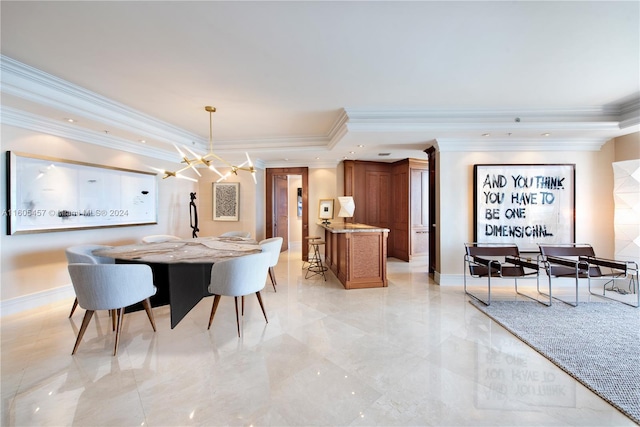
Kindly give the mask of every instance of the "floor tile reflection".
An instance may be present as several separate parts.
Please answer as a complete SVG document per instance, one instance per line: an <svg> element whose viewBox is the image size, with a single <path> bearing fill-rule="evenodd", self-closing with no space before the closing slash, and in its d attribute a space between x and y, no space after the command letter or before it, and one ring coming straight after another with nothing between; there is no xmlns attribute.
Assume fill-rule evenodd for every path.
<svg viewBox="0 0 640 427"><path fill-rule="evenodd" d="M193 425L356 425L633 425L632 421L470 305L461 286L439 287L428 278L426 261L407 263L392 259L388 262L389 288L345 291L335 277L305 279L298 247L282 254L276 268L277 292L267 285L262 293L270 323L266 324L255 298L248 298L242 325L243 337L237 338L233 299L222 299L211 330L206 330L212 299L202 300L175 329L171 330L166 306L154 309L158 331L154 334L143 311L126 315L118 357L111 357L114 336L106 313L97 313L75 357L70 354L82 317L82 309L68 320L70 300L2 319L2 426L110 425L182 426ZM496 287L493 297L514 299L512 289Z"/></svg>

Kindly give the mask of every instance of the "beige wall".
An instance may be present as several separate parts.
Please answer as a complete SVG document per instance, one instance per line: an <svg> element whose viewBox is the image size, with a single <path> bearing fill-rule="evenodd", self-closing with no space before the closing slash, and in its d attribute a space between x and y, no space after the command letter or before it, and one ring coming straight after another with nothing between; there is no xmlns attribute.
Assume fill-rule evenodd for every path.
<svg viewBox="0 0 640 427"><path fill-rule="evenodd" d="M264 228L256 225L264 223L264 202L260 203L264 196L264 170L257 169L255 184L249 173L241 171L236 175L229 178L224 182L240 182L239 221L213 221L213 184L218 180L219 176L209 169L201 169L202 176L199 180L197 194L199 218L199 237L216 236L229 231L249 231L255 240L262 240L264 236Z"/></svg>
<svg viewBox="0 0 640 427"><path fill-rule="evenodd" d="M54 232L6 236L6 219L1 220L0 241L0 273L1 281L0 296L3 301L64 287L64 292L72 292L66 266L65 247L81 244L125 244L137 242L147 234L173 234L183 237L190 236L188 203L190 192L195 191L195 184L189 181L172 179L163 180L158 177L158 225L151 225ZM4 157L7 150L138 170L149 171L149 164L160 168L174 166L163 161L135 155L90 144L47 135L9 126L2 125L2 170L1 177L2 207L6 210L6 179Z"/></svg>
<svg viewBox="0 0 640 427"><path fill-rule="evenodd" d="M615 138L615 162L630 160L640 159L640 132L636 132L631 134Z"/></svg>
<svg viewBox="0 0 640 427"><path fill-rule="evenodd" d="M336 188L336 168L316 168L314 169L309 169L309 186L308 193L309 215L309 235L324 236L324 229L316 225L319 221L318 217L319 199L334 199L337 197Z"/></svg>
<svg viewBox="0 0 640 427"><path fill-rule="evenodd" d="M611 164L614 160L614 144L611 140L598 151L558 152L440 152L438 156L438 232L439 259L436 278L441 284L460 283L460 278L463 273L463 243L473 241L473 165L485 163L524 163L576 163L576 242L592 244L597 254L604 257L612 257L614 252L613 213L613 174Z"/></svg>

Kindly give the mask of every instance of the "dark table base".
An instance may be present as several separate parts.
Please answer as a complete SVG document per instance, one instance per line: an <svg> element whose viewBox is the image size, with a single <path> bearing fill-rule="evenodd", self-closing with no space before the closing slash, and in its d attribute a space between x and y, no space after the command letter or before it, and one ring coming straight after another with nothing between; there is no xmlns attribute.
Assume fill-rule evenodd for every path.
<svg viewBox="0 0 640 427"><path fill-rule="evenodd" d="M212 263L203 264L193 263L168 264L162 263L149 263L117 259L115 263L144 264L148 265L152 268L154 284L158 292L150 298L152 307L170 305L171 327L173 329L201 299L211 295L208 291L208 286L210 282ZM144 306L140 303L127 308L126 312L142 310Z"/></svg>

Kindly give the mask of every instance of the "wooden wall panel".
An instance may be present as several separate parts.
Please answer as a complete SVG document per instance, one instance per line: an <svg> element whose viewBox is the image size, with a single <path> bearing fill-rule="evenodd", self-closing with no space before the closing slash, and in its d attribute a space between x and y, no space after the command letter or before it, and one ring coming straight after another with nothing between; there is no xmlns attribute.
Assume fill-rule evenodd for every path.
<svg viewBox="0 0 640 427"><path fill-rule="evenodd" d="M344 194L353 196L356 207L353 222L388 228L390 232L387 240L388 255L402 260L409 261L412 254L412 239L415 234L412 230L411 217L411 207L413 202L411 172L412 168L418 169L422 168L427 169L427 161L407 159L392 163L344 160Z"/></svg>

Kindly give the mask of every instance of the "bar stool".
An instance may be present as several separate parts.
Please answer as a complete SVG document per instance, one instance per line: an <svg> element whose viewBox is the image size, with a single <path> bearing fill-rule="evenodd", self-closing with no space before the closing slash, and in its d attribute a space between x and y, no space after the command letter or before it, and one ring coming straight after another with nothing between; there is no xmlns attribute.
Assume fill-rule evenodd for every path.
<svg viewBox="0 0 640 427"><path fill-rule="evenodd" d="M307 257L307 259L303 261L302 268L303 269L305 269L305 264L309 264L311 259L313 256L313 247L311 247L311 242L315 240L319 240L322 238L319 236L308 236L304 238L307 240L307 244L309 245L309 249Z"/></svg>
<svg viewBox="0 0 640 427"><path fill-rule="evenodd" d="M305 275L305 279L318 275L322 275L326 282L326 277L325 272L328 268L324 266L322 260L319 249L320 245L325 245L325 241L315 239L313 240L309 239L309 243L313 250L313 254L309 259L309 265L307 271Z"/></svg>

